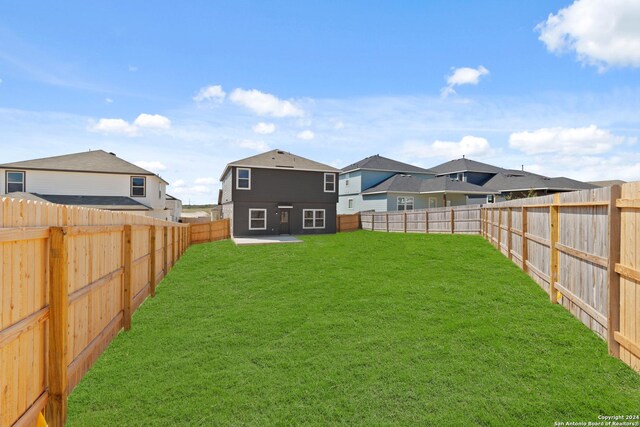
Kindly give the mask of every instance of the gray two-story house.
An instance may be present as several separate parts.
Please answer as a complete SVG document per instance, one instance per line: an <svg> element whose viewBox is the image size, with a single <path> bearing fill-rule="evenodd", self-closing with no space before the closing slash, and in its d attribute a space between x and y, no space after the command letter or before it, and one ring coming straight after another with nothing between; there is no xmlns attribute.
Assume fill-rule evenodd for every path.
<svg viewBox="0 0 640 427"><path fill-rule="evenodd" d="M336 206L338 199L338 169L280 150L274 150L261 154L229 163L221 176L222 186L220 197L223 218L230 219L232 236L242 236L290 234L319 234L336 232Z"/></svg>

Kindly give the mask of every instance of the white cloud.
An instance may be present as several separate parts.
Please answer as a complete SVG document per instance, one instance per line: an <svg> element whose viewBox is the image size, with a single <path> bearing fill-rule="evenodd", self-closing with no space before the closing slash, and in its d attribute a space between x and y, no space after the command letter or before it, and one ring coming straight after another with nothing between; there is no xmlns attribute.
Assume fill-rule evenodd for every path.
<svg viewBox="0 0 640 427"><path fill-rule="evenodd" d="M275 124L271 123L259 122L261 123L258 123L252 128L255 133L262 134L271 134L275 132L276 128Z"/></svg>
<svg viewBox="0 0 640 427"><path fill-rule="evenodd" d="M179 179L175 181L170 185L175 188L176 187L183 187L186 185L186 181L182 179Z"/></svg>
<svg viewBox="0 0 640 427"><path fill-rule="evenodd" d="M194 183L196 184L203 185L209 185L214 184L218 182L219 181L214 178L210 177L203 177L195 179Z"/></svg>
<svg viewBox="0 0 640 427"><path fill-rule="evenodd" d="M105 103L110 104L114 102L113 99L109 98L105 98Z"/></svg>
<svg viewBox="0 0 640 427"><path fill-rule="evenodd" d="M218 101L216 102L221 102L225 99L226 94L220 85L212 85L201 88L199 91L193 98L194 101L201 102L207 100Z"/></svg>
<svg viewBox="0 0 640 427"><path fill-rule="evenodd" d="M548 50L555 53L563 53L569 51L575 51L578 59L584 64L597 66L602 72L609 66L621 66L640 67L640 3L636 0L578 0L569 6L559 10L556 15L550 14L546 20L535 27L540 33L539 39L544 42Z"/></svg>
<svg viewBox="0 0 640 427"><path fill-rule="evenodd" d="M337 129L343 129L345 126L344 122L343 122L339 120L334 123L334 128Z"/></svg>
<svg viewBox="0 0 640 427"><path fill-rule="evenodd" d="M0 85L3 81L0 77Z"/></svg>
<svg viewBox="0 0 640 427"><path fill-rule="evenodd" d="M459 158L464 155L470 157L485 157L490 155L494 152L486 138L471 136L465 136L458 142L443 141L437 140L430 144L427 144L416 141L410 141L404 144L402 152L405 156L419 158L444 157L450 159Z"/></svg>
<svg viewBox="0 0 640 427"><path fill-rule="evenodd" d="M297 138L304 140L310 140L314 139L315 135L314 134L311 130L304 130L296 135Z"/></svg>
<svg viewBox="0 0 640 427"><path fill-rule="evenodd" d="M241 140L234 143L236 147L248 149L260 152L267 151L269 150L269 146L263 141L247 140L246 138L245 140Z"/></svg>
<svg viewBox="0 0 640 427"><path fill-rule="evenodd" d="M89 130L93 132L98 132L106 134L118 134L130 136L134 136L138 134L138 127L130 124L126 121L122 119L110 119L102 118L96 123L95 123L89 127Z"/></svg>
<svg viewBox="0 0 640 427"><path fill-rule="evenodd" d="M286 100L282 100L270 94L261 92L257 90L246 90L238 88L233 91L230 95L230 100L235 103L243 106L262 116L266 115L276 117L300 117L304 115L304 111L295 105L290 101Z"/></svg>
<svg viewBox="0 0 640 427"><path fill-rule="evenodd" d="M489 74L489 70L481 65L477 68L471 68L467 67L455 68L451 74L447 78L447 85L441 89L441 95L446 98L448 95L455 94L454 86L467 85L477 85L481 77Z"/></svg>
<svg viewBox="0 0 640 427"><path fill-rule="evenodd" d="M534 131L525 131L512 133L509 138L509 146L522 151L527 154L560 153L576 155L600 154L608 152L615 146L624 142L628 139L621 136L617 136L606 130L600 129L594 125L580 128L567 128L559 127L538 129Z"/></svg>
<svg viewBox="0 0 640 427"><path fill-rule="evenodd" d="M159 161L138 161L134 163L134 164L144 169L146 169L155 173L158 173L167 169L165 165Z"/></svg>
<svg viewBox="0 0 640 427"><path fill-rule="evenodd" d="M171 126L171 121L166 117L161 115L155 114L153 115L142 113L135 120L133 124L140 127L158 129L169 129Z"/></svg>
<svg viewBox="0 0 640 427"><path fill-rule="evenodd" d="M128 67L128 71L131 72L136 72L138 71L138 67L134 65L129 65Z"/></svg>

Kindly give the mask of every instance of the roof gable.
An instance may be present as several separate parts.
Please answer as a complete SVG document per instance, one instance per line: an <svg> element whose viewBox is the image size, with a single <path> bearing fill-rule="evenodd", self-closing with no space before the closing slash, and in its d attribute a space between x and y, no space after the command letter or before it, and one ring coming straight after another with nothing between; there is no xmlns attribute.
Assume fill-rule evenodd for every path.
<svg viewBox="0 0 640 427"><path fill-rule="evenodd" d="M313 171L321 172L336 173L340 172L337 168L302 157L279 149L275 149L270 151L229 163L226 167L221 177L221 181L226 175L228 170L232 167L241 167L288 170Z"/></svg>
<svg viewBox="0 0 640 427"><path fill-rule="evenodd" d="M469 159L462 157L464 158L452 160L431 168L431 170L440 175L445 174L461 172L469 172L492 173L494 174L506 171L506 169Z"/></svg>
<svg viewBox="0 0 640 427"><path fill-rule="evenodd" d="M29 160L3 164L0 164L0 168L9 168L35 170L65 171L72 172L85 172L146 175L158 176L156 174L124 160L111 153L101 150L90 151L50 157Z"/></svg>
<svg viewBox="0 0 640 427"><path fill-rule="evenodd" d="M342 168L343 173L360 169L382 171L387 171L401 173L413 173L436 174L431 170L422 168L409 164L401 162L378 155L374 155Z"/></svg>

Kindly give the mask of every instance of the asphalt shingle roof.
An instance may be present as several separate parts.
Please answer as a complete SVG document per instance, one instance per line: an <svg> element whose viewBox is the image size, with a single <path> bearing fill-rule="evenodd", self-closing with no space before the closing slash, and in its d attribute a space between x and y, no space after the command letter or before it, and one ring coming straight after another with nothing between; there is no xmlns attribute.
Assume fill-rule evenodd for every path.
<svg viewBox="0 0 640 427"><path fill-rule="evenodd" d="M51 203L67 205L81 206L108 209L150 210L151 208L131 198L124 196L90 196L68 195L46 195L34 193L34 195L41 199L45 200Z"/></svg>
<svg viewBox="0 0 640 427"><path fill-rule="evenodd" d="M8 168L38 170L71 171L78 172L92 172L142 175L157 175L152 172L135 165L103 150L90 151L50 157L16 162L3 164L0 164L0 168Z"/></svg>
<svg viewBox="0 0 640 427"><path fill-rule="evenodd" d="M435 174L435 172L431 170L422 168L416 166L401 162L378 155L374 155L342 168L342 172L346 172L361 169L371 170L388 171L402 173L416 173Z"/></svg>
<svg viewBox="0 0 640 427"><path fill-rule="evenodd" d="M469 183L455 180L448 177L439 177L431 179L425 179L403 174L396 174L379 184L363 192L363 194L381 193L388 192L417 193L453 193L476 194L495 194L496 191Z"/></svg>
<svg viewBox="0 0 640 427"><path fill-rule="evenodd" d="M514 191L526 191L531 189L536 190L559 190L563 191L580 190L597 188L597 186L587 183L563 177L550 178L539 175L527 173L517 175L506 173L498 173L483 185L484 187L496 190L501 192Z"/></svg>
<svg viewBox="0 0 640 427"><path fill-rule="evenodd" d="M507 171L507 170L499 167L465 158L462 158L449 161L441 164L430 169L438 174L438 175L469 171L473 172L490 173L498 173Z"/></svg>
<svg viewBox="0 0 640 427"><path fill-rule="evenodd" d="M241 167L265 168L272 169L285 169L311 171L330 172L340 172L337 168L302 157L279 149L275 149L267 152L232 162L227 165L221 177L222 180L230 167L234 166Z"/></svg>

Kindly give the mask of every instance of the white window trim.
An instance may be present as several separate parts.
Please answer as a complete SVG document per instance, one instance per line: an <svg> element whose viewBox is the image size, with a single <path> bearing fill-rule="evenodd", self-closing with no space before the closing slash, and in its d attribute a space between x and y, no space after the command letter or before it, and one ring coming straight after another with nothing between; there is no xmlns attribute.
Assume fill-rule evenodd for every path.
<svg viewBox="0 0 640 427"><path fill-rule="evenodd" d="M249 210L249 230L266 230L267 228L267 209L263 209L251 208ZM254 212L255 211L260 211L264 212L264 227L260 228L254 228L251 226L252 218L252 212Z"/></svg>
<svg viewBox="0 0 640 427"><path fill-rule="evenodd" d="M130 197L145 198L146 198L146 177L144 176L131 176L130 183ZM133 181L137 178L141 178L143 181L143 185L141 186L134 186ZM134 195L133 192L134 188L142 188L143 190L143 194L141 195Z"/></svg>
<svg viewBox="0 0 640 427"><path fill-rule="evenodd" d="M302 228L305 229L325 229L326 227L326 210L324 209L303 209L302 222ZM308 210L309 211L313 212L313 226L311 227L306 227L305 224L305 214ZM323 226L321 227L317 227L315 226L316 222L316 212L317 212L322 210L323 214Z"/></svg>
<svg viewBox="0 0 640 427"><path fill-rule="evenodd" d="M348 209L352 210L354 209L353 204L354 199L353 198L349 198L348 201Z"/></svg>
<svg viewBox="0 0 640 427"><path fill-rule="evenodd" d="M486 198L486 202L487 204L491 204L495 202L495 195L487 195ZM492 198L492 200L491 201L488 199Z"/></svg>
<svg viewBox="0 0 640 427"><path fill-rule="evenodd" d="M415 206L415 198L412 196L398 196L397 199L397 209L399 212L400 201L398 201L402 198L406 200L405 201L403 205L403 211L410 211L414 210ZM411 209L407 209L406 206L407 206L407 202L410 198L411 202Z"/></svg>
<svg viewBox="0 0 640 427"><path fill-rule="evenodd" d="M236 189L239 190L251 190L251 169L249 168L237 168L236 171ZM244 188L239 186L240 174L238 173L242 170L244 170L248 171L248 178L241 178L244 179L248 179L249 183L248 187Z"/></svg>
<svg viewBox="0 0 640 427"><path fill-rule="evenodd" d="M335 174L333 173L324 173L324 192L336 193L336 181ZM329 183L333 185L333 190L327 190L327 184L329 184ZM333 178L332 182L327 182L327 176L332 176Z"/></svg>
<svg viewBox="0 0 640 427"><path fill-rule="evenodd" d="M22 170L6 170L5 173L5 194L9 194L8 188L10 183L11 184L16 184L16 182L9 182L9 173L18 173L22 174L22 188L21 192L26 192L26 172Z"/></svg>
<svg viewBox="0 0 640 427"><path fill-rule="evenodd" d="M433 197L429 197L428 200L428 205L427 203L428 208L431 208L431 200L433 200L433 204L434 204L433 208L436 208L437 206L437 198Z"/></svg>

